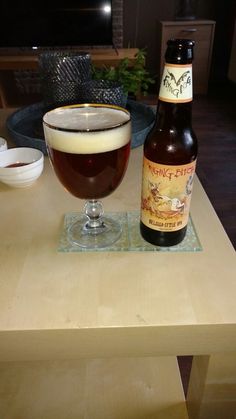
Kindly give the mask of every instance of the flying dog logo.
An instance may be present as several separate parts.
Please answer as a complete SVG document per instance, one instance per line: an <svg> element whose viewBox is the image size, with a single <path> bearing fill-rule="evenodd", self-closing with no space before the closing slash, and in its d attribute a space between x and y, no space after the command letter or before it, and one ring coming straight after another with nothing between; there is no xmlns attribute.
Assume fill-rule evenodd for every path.
<svg viewBox="0 0 236 419"><path fill-rule="evenodd" d="M173 72L172 72L167 69L167 71L163 79L163 85L167 91L177 98L179 98L190 85L191 87L191 74L190 70L187 70L181 74L181 75L177 80L176 78Z"/></svg>

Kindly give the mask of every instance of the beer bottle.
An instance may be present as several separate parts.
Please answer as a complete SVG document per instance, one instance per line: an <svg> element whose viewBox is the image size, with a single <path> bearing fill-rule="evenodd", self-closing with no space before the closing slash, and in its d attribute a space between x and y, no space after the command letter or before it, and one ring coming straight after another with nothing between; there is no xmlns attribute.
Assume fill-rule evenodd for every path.
<svg viewBox="0 0 236 419"><path fill-rule="evenodd" d="M191 125L192 105L192 66L194 41L185 39L172 39L167 42L164 71L160 87L156 118L154 126L145 140L144 147L140 229L143 237L146 241L158 246L171 246L180 243L186 235L191 195L197 155L197 139Z"/></svg>

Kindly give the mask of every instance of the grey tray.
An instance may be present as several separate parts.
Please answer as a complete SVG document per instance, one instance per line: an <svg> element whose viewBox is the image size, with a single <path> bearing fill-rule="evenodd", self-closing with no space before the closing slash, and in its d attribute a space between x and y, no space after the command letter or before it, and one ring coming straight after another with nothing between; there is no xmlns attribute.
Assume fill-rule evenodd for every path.
<svg viewBox="0 0 236 419"><path fill-rule="evenodd" d="M43 103L40 102L20 109L16 111L7 118L6 125L12 139L16 146L32 147L40 150L46 155L47 153L42 124L42 118L45 113L48 110ZM132 136L131 147L134 148L142 145L147 135L154 123L155 115L152 109L146 105L132 100L128 100L126 108L131 112L132 128Z"/></svg>

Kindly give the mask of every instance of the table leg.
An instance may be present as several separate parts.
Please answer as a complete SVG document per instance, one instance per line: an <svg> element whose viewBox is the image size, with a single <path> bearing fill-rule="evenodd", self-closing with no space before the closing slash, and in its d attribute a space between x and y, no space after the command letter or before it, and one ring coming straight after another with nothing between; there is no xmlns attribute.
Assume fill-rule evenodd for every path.
<svg viewBox="0 0 236 419"><path fill-rule="evenodd" d="M193 360L187 397L187 402L189 417L191 419L236 419L236 353L230 353L228 354L219 354L208 356L195 356Z"/></svg>

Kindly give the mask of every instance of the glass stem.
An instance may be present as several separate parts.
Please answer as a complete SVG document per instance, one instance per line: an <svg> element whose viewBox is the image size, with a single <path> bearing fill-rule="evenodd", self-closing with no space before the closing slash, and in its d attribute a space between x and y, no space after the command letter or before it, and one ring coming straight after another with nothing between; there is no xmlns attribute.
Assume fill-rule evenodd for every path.
<svg viewBox="0 0 236 419"><path fill-rule="evenodd" d="M85 202L84 211L88 219L88 220L85 225L86 230L87 229L95 229L103 227L103 216L104 212L102 203L100 201L94 200L90 200Z"/></svg>

